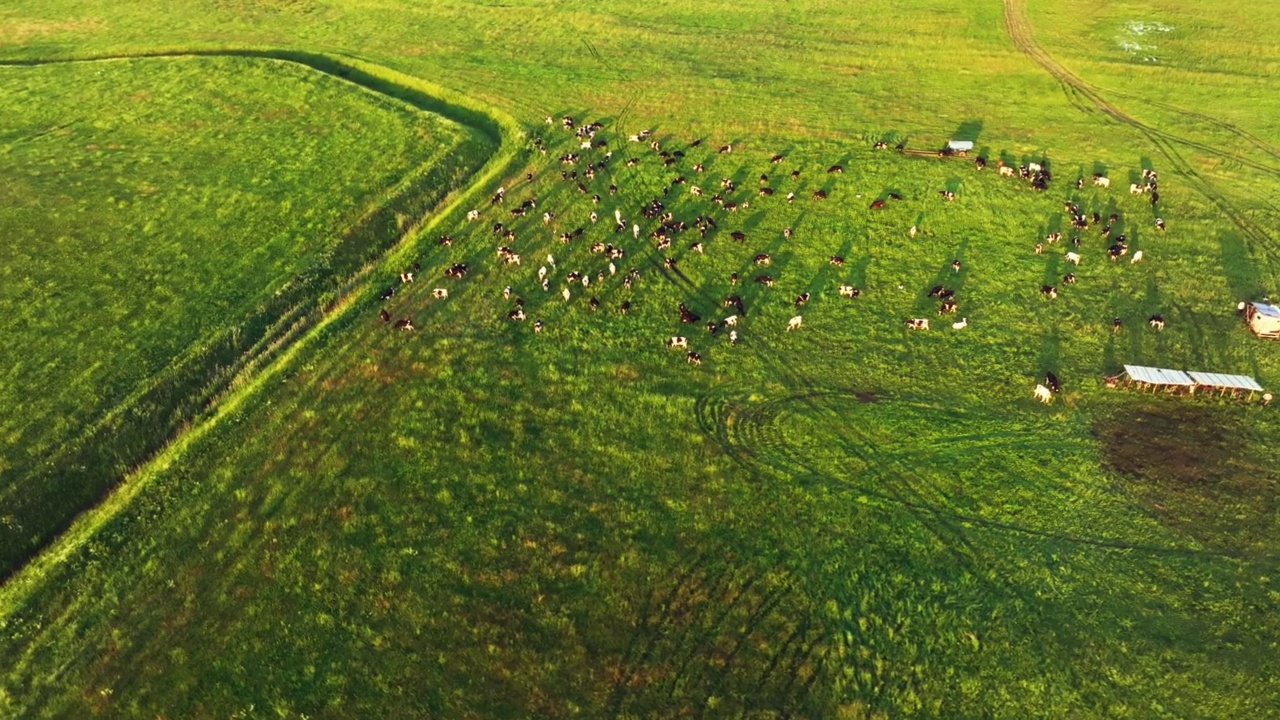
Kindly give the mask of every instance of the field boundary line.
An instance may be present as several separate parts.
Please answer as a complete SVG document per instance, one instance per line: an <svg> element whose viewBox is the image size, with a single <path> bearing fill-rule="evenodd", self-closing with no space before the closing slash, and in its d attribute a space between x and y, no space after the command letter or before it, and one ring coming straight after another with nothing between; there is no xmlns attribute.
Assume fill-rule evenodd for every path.
<svg viewBox="0 0 1280 720"><path fill-rule="evenodd" d="M247 47L218 50L159 50L140 53L39 60L0 60L0 66L30 66L60 63L151 58L208 57L226 56L272 59L300 64L380 94L406 102L405 93L426 97L428 108L409 101L412 105L488 135L497 142L497 149L471 177L470 183L445 195L432 210L406 229L386 251L344 282L341 292L322 307L320 320L261 364L252 362L228 381L225 391L213 401L209 413L173 436L145 462L114 485L101 502L80 512L67 528L15 572L0 587L0 628L47 579L49 574L90 541L99 529L123 512L151 481L174 465L190 447L218 425L219 420L236 412L327 330L348 316L373 294L373 272L386 267L411 250L422 236L457 214L464 205L505 174L519 157L519 141L526 132L512 116L466 95L425 80L355 57L281 49Z"/></svg>

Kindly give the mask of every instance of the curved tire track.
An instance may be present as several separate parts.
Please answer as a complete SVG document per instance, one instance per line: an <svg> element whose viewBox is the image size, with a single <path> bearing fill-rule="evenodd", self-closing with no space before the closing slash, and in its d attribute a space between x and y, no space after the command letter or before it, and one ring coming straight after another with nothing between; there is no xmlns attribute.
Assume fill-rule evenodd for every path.
<svg viewBox="0 0 1280 720"><path fill-rule="evenodd" d="M1003 0L1006 30L1014 45L1056 79L1090 101L1102 112L1113 119L1140 132L1165 158L1173 169L1232 222L1249 241L1274 253L1280 253L1280 249L1265 229L1237 210L1230 201L1189 164L1174 147L1176 143L1240 163L1245 166L1280 177L1280 170L1159 129L1137 120L1106 100L1097 89L1061 65L1036 43L1032 26L1025 13L1025 0Z"/></svg>

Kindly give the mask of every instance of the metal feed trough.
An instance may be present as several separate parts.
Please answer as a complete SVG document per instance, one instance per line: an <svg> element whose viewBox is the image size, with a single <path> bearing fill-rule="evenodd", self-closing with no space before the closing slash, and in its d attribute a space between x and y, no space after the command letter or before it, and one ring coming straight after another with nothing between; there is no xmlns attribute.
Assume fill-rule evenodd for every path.
<svg viewBox="0 0 1280 720"><path fill-rule="evenodd" d="M1219 396L1229 393L1238 398L1248 392L1248 399L1252 399L1255 394L1264 390L1251 376L1193 371L1183 371L1170 369L1131 365L1124 365L1126 379L1125 383L1126 387L1136 386L1142 390L1156 391L1162 389L1166 392L1194 394L1198 388L1210 393L1216 390Z"/></svg>

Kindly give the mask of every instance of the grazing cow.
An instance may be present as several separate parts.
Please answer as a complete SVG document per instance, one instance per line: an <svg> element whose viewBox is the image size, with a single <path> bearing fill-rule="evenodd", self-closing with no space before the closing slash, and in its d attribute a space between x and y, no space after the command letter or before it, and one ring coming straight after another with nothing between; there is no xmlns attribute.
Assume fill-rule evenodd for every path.
<svg viewBox="0 0 1280 720"><path fill-rule="evenodd" d="M693 165L694 172L701 173L705 171L705 166L700 163Z"/></svg>
<svg viewBox="0 0 1280 720"><path fill-rule="evenodd" d="M824 190L818 190L813 193L813 198L816 200L824 200L828 198L828 193Z"/></svg>
<svg viewBox="0 0 1280 720"><path fill-rule="evenodd" d="M1004 166L1002 165L999 169L999 175L1007 177L1013 177L1016 171L1013 167L1009 166Z"/></svg>
<svg viewBox="0 0 1280 720"><path fill-rule="evenodd" d="M905 322L908 329L919 330L929 330L929 320L926 318L918 318L914 319L910 319Z"/></svg>
<svg viewBox="0 0 1280 720"><path fill-rule="evenodd" d="M719 324L712 320L706 322L706 327L709 333L713 336L717 334L720 328Z"/></svg>
<svg viewBox="0 0 1280 720"><path fill-rule="evenodd" d="M1139 195L1145 193L1147 189L1146 185L1130 184L1130 190L1131 194L1135 195Z"/></svg>
<svg viewBox="0 0 1280 720"><path fill-rule="evenodd" d="M1050 299L1056 299L1058 296L1058 292L1055 286L1046 285L1041 287L1041 293L1045 296Z"/></svg>
<svg viewBox="0 0 1280 720"><path fill-rule="evenodd" d="M393 297L397 289L393 286L386 289L379 295L379 299L384 301L388 300Z"/></svg>
<svg viewBox="0 0 1280 720"><path fill-rule="evenodd" d="M1066 261L1078 266L1082 257L1077 253L1073 252L1069 252L1064 255Z"/></svg>
<svg viewBox="0 0 1280 720"><path fill-rule="evenodd" d="M733 149L731 144L727 144L720 147L718 152L722 154L731 153Z"/></svg>
<svg viewBox="0 0 1280 720"><path fill-rule="evenodd" d="M692 185L690 187L690 193L695 196L702 196L703 192L700 187Z"/></svg>
<svg viewBox="0 0 1280 720"><path fill-rule="evenodd" d="M1062 236L1061 232L1055 232L1047 235L1045 239L1048 244L1054 244L1060 241Z"/></svg>
<svg viewBox="0 0 1280 720"><path fill-rule="evenodd" d="M544 323L540 320L536 320L533 327L535 333L541 333L544 327Z"/></svg>
<svg viewBox="0 0 1280 720"><path fill-rule="evenodd" d="M412 283L415 275L411 272L404 272L400 274L400 279L402 283Z"/></svg>
<svg viewBox="0 0 1280 720"><path fill-rule="evenodd" d="M950 201L955 200L956 194L952 191L948 190L944 190L939 192L945 200Z"/></svg>
<svg viewBox="0 0 1280 720"><path fill-rule="evenodd" d="M763 197L775 195L774 194L775 191L771 188L767 187L761 187L758 192L759 196Z"/></svg>
<svg viewBox="0 0 1280 720"><path fill-rule="evenodd" d="M1027 169L1032 173L1040 173L1043 169L1039 163L1032 162L1027 164Z"/></svg>
<svg viewBox="0 0 1280 720"><path fill-rule="evenodd" d="M1047 404L1052 401L1052 393L1050 389L1039 383L1034 390L1034 397L1043 403Z"/></svg>
<svg viewBox="0 0 1280 720"><path fill-rule="evenodd" d="M801 327L803 323L803 317L798 315L791 318L788 323L786 330L790 331Z"/></svg>
<svg viewBox="0 0 1280 720"><path fill-rule="evenodd" d="M702 358L698 353L693 351L689 351L686 356L688 363L701 366L702 362Z"/></svg>
<svg viewBox="0 0 1280 720"><path fill-rule="evenodd" d="M738 339L738 335L736 330L731 330L729 334L729 338L730 344L736 346Z"/></svg>
<svg viewBox="0 0 1280 720"><path fill-rule="evenodd" d="M679 304L680 319L682 323L689 324L694 324L699 323L701 319L700 316L690 310L683 302Z"/></svg>
<svg viewBox="0 0 1280 720"><path fill-rule="evenodd" d="M466 216L468 221L473 221L479 218L480 214L478 210L470 210Z"/></svg>
<svg viewBox="0 0 1280 720"><path fill-rule="evenodd" d="M776 281L770 276L765 275L755 276L754 281L767 287L772 287Z"/></svg>
<svg viewBox="0 0 1280 720"><path fill-rule="evenodd" d="M1158 192L1153 190L1151 194L1150 200L1150 204L1154 206L1158 204L1160 197Z"/></svg>
<svg viewBox="0 0 1280 720"><path fill-rule="evenodd" d="M888 192L888 198L892 200L898 201L902 201L904 198L900 193L896 192Z"/></svg>
<svg viewBox="0 0 1280 720"><path fill-rule="evenodd" d="M678 265L676 259L671 257L664 258L664 265L667 269L676 270Z"/></svg>
<svg viewBox="0 0 1280 720"><path fill-rule="evenodd" d="M773 164L779 164L784 161L785 157L781 154L775 154L770 161Z"/></svg>
<svg viewBox="0 0 1280 720"><path fill-rule="evenodd" d="M955 313L958 309L957 303L953 300L944 301L939 308L938 313L940 315Z"/></svg>
<svg viewBox="0 0 1280 720"><path fill-rule="evenodd" d="M849 285L841 285L839 288L839 295L842 297L855 298L859 296L860 292L856 287Z"/></svg>
<svg viewBox="0 0 1280 720"><path fill-rule="evenodd" d="M1149 317L1149 325L1158 330L1163 330L1165 326L1165 320L1161 315L1157 314Z"/></svg>
<svg viewBox="0 0 1280 720"><path fill-rule="evenodd" d="M1044 384L1055 394L1061 392L1061 385L1057 376L1051 371L1047 371Z"/></svg>
<svg viewBox="0 0 1280 720"><path fill-rule="evenodd" d="M739 274L735 272L730 274L730 281L731 285L737 285L739 281Z"/></svg>
<svg viewBox="0 0 1280 720"><path fill-rule="evenodd" d="M696 242L690 245L690 250L697 253L702 254L704 253L704 244L700 242Z"/></svg>
<svg viewBox="0 0 1280 720"><path fill-rule="evenodd" d="M432 293L434 298L439 299L448 299L448 290L445 288L435 288Z"/></svg>
<svg viewBox="0 0 1280 720"><path fill-rule="evenodd" d="M885 141L878 141L874 143L873 148L878 150L883 149L888 149L889 143Z"/></svg>
<svg viewBox="0 0 1280 720"><path fill-rule="evenodd" d="M508 318L516 322L524 321L526 318L524 311L522 307L518 307L508 313Z"/></svg>
<svg viewBox="0 0 1280 720"><path fill-rule="evenodd" d="M384 308L380 310L379 315L380 319L385 323L389 322L391 317L388 311Z"/></svg>
<svg viewBox="0 0 1280 720"><path fill-rule="evenodd" d="M828 174L841 174L844 170L842 166L838 164L828 167Z"/></svg>
<svg viewBox="0 0 1280 720"><path fill-rule="evenodd" d="M829 259L830 264L840 267L842 267L847 263L844 257L832 255Z"/></svg>
<svg viewBox="0 0 1280 720"><path fill-rule="evenodd" d="M619 312L624 315L625 315L630 311L631 307L631 301L625 301L620 304L619 308Z"/></svg>
<svg viewBox="0 0 1280 720"><path fill-rule="evenodd" d="M1268 406L1272 403L1273 399L1273 393L1268 392L1261 395L1261 404L1264 406Z"/></svg>
<svg viewBox="0 0 1280 720"><path fill-rule="evenodd" d="M564 301L569 301L571 297L571 292L567 287L563 289L561 294Z"/></svg>
<svg viewBox="0 0 1280 720"><path fill-rule="evenodd" d="M929 297L941 297L945 296L949 297L953 294L942 285L937 285L932 288L928 294Z"/></svg>
<svg viewBox="0 0 1280 720"><path fill-rule="evenodd" d="M801 175L801 171L797 169L792 171L790 175L790 179L794 181L798 181Z"/></svg>
<svg viewBox="0 0 1280 720"><path fill-rule="evenodd" d="M1093 184L1098 187L1109 188L1110 183L1110 179L1100 174L1095 174L1093 177Z"/></svg>
<svg viewBox="0 0 1280 720"><path fill-rule="evenodd" d="M395 325L400 330L411 332L416 329L411 319L406 317L397 321Z"/></svg>
<svg viewBox="0 0 1280 720"><path fill-rule="evenodd" d="M1131 259L1131 264L1135 264L1143 260L1143 252L1144 251L1140 250L1135 252Z"/></svg>
<svg viewBox="0 0 1280 720"><path fill-rule="evenodd" d="M740 243L744 242L746 238L745 232L739 231L733 231L731 234L732 239Z"/></svg>
<svg viewBox="0 0 1280 720"><path fill-rule="evenodd" d="M675 349L688 349L688 342L686 337L680 336L673 336L667 340L667 347Z"/></svg>
<svg viewBox="0 0 1280 720"><path fill-rule="evenodd" d="M1155 220L1155 224L1158 230L1163 231L1166 229L1165 220L1164 222L1163 218L1157 217Z"/></svg>
<svg viewBox="0 0 1280 720"><path fill-rule="evenodd" d="M909 236L912 238L916 237L919 231L918 227L914 224L909 230Z"/></svg>
<svg viewBox="0 0 1280 720"><path fill-rule="evenodd" d="M955 259L952 263L953 272L958 273L962 268L962 263L959 259Z"/></svg>
<svg viewBox="0 0 1280 720"><path fill-rule="evenodd" d="M1120 317L1114 317L1112 323L1113 333L1118 333L1122 330L1123 322Z"/></svg>
<svg viewBox="0 0 1280 720"><path fill-rule="evenodd" d="M799 307L807 303L811 297L811 295L808 291L797 296L794 302L795 306Z"/></svg>
<svg viewBox="0 0 1280 720"><path fill-rule="evenodd" d="M952 326L954 330L960 330L966 328L968 324L967 322L967 318L962 318L961 320L953 323Z"/></svg>
<svg viewBox="0 0 1280 720"><path fill-rule="evenodd" d="M1128 247L1123 243L1116 243L1108 248L1108 252L1112 261L1116 260L1120 257L1128 253Z"/></svg>
<svg viewBox="0 0 1280 720"><path fill-rule="evenodd" d="M871 203L870 208L873 209L883 209L886 205L886 201L883 199L877 199Z"/></svg>
<svg viewBox="0 0 1280 720"><path fill-rule="evenodd" d="M793 235L793 228L788 226L784 228L783 232L784 238L790 239Z"/></svg>
<svg viewBox="0 0 1280 720"><path fill-rule="evenodd" d="M771 264L771 258L768 254L763 253L755 255L754 262L757 265L766 266Z"/></svg>
<svg viewBox="0 0 1280 720"><path fill-rule="evenodd" d="M982 170L986 168L987 162L985 158L980 156L975 158L975 165L977 170Z"/></svg>
<svg viewBox="0 0 1280 720"><path fill-rule="evenodd" d="M1044 250L1044 243L1040 242L1035 245L1035 253L1038 255L1043 254Z"/></svg>
<svg viewBox="0 0 1280 720"><path fill-rule="evenodd" d="M1063 284L1072 284L1076 283L1077 277L1072 273L1067 273L1063 278Z"/></svg>

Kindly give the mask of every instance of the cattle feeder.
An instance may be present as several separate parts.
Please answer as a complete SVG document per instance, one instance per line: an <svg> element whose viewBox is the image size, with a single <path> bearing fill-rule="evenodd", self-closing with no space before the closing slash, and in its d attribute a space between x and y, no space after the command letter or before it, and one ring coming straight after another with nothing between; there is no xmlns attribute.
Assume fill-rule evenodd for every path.
<svg viewBox="0 0 1280 720"><path fill-rule="evenodd" d="M1245 321L1249 328L1260 338L1280 339L1280 307L1271 304L1259 302L1252 302L1245 305Z"/></svg>
<svg viewBox="0 0 1280 720"><path fill-rule="evenodd" d="M1216 391L1218 396L1229 394L1234 397L1251 400L1263 389L1252 376L1180 370L1132 365L1124 365L1124 372L1119 376L1107 378L1107 386L1118 387L1122 379L1126 388L1135 387L1142 391L1158 392L1162 391L1172 394L1212 394ZM1271 397L1270 393L1263 393L1264 404L1269 404Z"/></svg>

